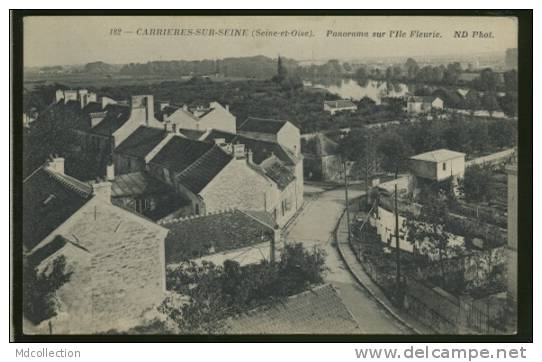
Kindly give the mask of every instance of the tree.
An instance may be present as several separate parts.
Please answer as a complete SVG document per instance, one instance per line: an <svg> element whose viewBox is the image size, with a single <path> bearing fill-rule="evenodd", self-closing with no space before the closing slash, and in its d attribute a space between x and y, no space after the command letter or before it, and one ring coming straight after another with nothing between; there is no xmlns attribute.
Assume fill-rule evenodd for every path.
<svg viewBox="0 0 542 362"><path fill-rule="evenodd" d="M473 114L482 107L481 102L479 96L474 93L477 93L472 91L468 93L466 100L466 105L467 109L471 111L471 114Z"/></svg>
<svg viewBox="0 0 542 362"><path fill-rule="evenodd" d="M377 142L378 142L377 148L381 155L381 165L383 169L389 172L394 172L397 178L398 171L406 168L408 159L412 154L412 149L398 133L394 131L390 131L381 135Z"/></svg>
<svg viewBox="0 0 542 362"><path fill-rule="evenodd" d="M26 318L36 325L57 315L56 306L54 296L56 291L63 285L70 280L72 272L66 272L66 261L64 256L60 256L53 260L51 266L42 271L38 271L37 266L31 259L25 258L23 261L23 312Z"/></svg>
<svg viewBox="0 0 542 362"><path fill-rule="evenodd" d="M488 166L474 165L466 169L464 176L459 183L459 187L466 200L470 202L479 202L488 201L494 198L496 194L496 186L495 181L492 175L492 171Z"/></svg>
<svg viewBox="0 0 542 362"><path fill-rule="evenodd" d="M475 83L480 90L487 91L496 91L501 83L501 80L499 74L495 72L490 68L484 68L480 73L479 78L475 79Z"/></svg>
<svg viewBox="0 0 542 362"><path fill-rule="evenodd" d="M432 256L436 253L440 266L440 278L443 288L446 284L445 262L449 253L449 242L451 235L445 231L445 226L448 221L449 215L447 203L441 196L429 195L422 207L419 216L415 219L410 219L407 222L407 240L414 244L417 250L423 250L424 255L427 259L432 260Z"/></svg>
<svg viewBox="0 0 542 362"><path fill-rule="evenodd" d="M405 63L405 67L408 79L415 79L418 73L419 69L419 67L417 63L414 59L410 58L408 58Z"/></svg>
<svg viewBox="0 0 542 362"><path fill-rule="evenodd" d="M515 70L512 70L508 71L503 74L504 82L504 86L507 92L516 91L517 91L518 87L517 75L517 71Z"/></svg>
<svg viewBox="0 0 542 362"><path fill-rule="evenodd" d="M513 92L514 93L507 93L502 97L499 100L500 106L504 113L507 115L511 117L515 117L517 115L517 111L518 103L517 93Z"/></svg>
<svg viewBox="0 0 542 362"><path fill-rule="evenodd" d="M494 112L500 109L498 101L496 96L495 93L491 92L486 92L483 97L482 100L482 104L483 108L487 110L489 113L490 117L492 117Z"/></svg>

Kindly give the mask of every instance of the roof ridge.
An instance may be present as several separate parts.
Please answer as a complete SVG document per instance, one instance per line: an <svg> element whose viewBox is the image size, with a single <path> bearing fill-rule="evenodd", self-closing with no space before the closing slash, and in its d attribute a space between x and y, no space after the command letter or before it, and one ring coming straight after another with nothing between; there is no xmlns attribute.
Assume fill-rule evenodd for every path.
<svg viewBox="0 0 542 362"><path fill-rule="evenodd" d="M177 175L176 178L180 178L193 169L198 165L199 165L203 162L204 158L210 154L215 148L219 148L222 152L222 150L220 147L215 144L210 148L203 154Z"/></svg>
<svg viewBox="0 0 542 362"><path fill-rule="evenodd" d="M91 186L77 179L65 174L60 174L48 168L43 169L53 178L64 186L74 191L80 195L80 196L87 197L92 194L92 190Z"/></svg>
<svg viewBox="0 0 542 362"><path fill-rule="evenodd" d="M205 214L194 215L190 215L177 218L173 218L169 220L158 220L156 223L160 225L165 226L175 223L179 223L192 220L197 219L203 218L208 216L225 214L230 213L232 213L236 211L241 211L236 208L224 208L226 209L222 209L205 213Z"/></svg>

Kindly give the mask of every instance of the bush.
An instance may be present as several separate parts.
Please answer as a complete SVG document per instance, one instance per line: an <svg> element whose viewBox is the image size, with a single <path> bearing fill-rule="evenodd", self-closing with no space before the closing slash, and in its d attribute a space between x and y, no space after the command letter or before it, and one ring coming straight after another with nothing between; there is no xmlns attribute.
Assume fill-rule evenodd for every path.
<svg viewBox="0 0 542 362"><path fill-rule="evenodd" d="M183 265L168 273L168 289L190 296L190 302L180 307L176 306L172 299L166 299L159 309L173 320L183 333L218 333L223 327L223 321L228 317L254 308L264 304L268 304L306 290L309 286L322 283L325 270L325 253L322 249L305 250L301 244L288 244L282 252L281 260L275 263L271 263L265 260L258 264L253 264L242 266L236 261L226 260L222 267L206 262L200 265L193 262Z"/></svg>

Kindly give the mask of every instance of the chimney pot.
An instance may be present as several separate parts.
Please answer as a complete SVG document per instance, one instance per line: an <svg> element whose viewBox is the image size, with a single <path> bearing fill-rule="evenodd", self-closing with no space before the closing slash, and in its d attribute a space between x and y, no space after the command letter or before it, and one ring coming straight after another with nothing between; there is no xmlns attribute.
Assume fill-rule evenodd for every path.
<svg viewBox="0 0 542 362"><path fill-rule="evenodd" d="M64 174L64 171L65 159L61 157L51 155L50 160L48 166L48 168L58 173L63 174Z"/></svg>
<svg viewBox="0 0 542 362"><path fill-rule="evenodd" d="M98 179L96 182L92 183L92 186L93 194L97 197L109 203L111 202L111 186L112 186L111 182L105 181L103 181Z"/></svg>

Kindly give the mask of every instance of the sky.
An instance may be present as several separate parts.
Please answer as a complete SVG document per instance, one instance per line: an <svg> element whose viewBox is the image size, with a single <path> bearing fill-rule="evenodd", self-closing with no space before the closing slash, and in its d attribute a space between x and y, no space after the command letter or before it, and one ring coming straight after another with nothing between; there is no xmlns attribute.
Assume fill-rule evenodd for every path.
<svg viewBox="0 0 542 362"><path fill-rule="evenodd" d="M299 60L318 59L357 59L367 57L391 57L452 55L463 56L475 53L501 52L517 46L517 23L514 17L375 17L361 16L343 17L333 16L319 17L283 16L279 17L267 16L193 16L189 17L177 16L123 16L33 16L24 19L24 66L76 65L96 61L102 61L113 64L138 63L154 60L191 60L262 55L273 57L279 55ZM168 28L179 32L183 29L212 29L216 32L227 29L245 29L245 35L211 36L181 35L140 35L145 31ZM440 38L410 37L412 31L431 33L440 32ZM360 37L329 36L329 32L337 33L346 32L367 33ZM286 36L260 36L257 31L264 32L270 31L289 32ZM390 38L390 31L403 31L407 34L402 38ZM466 32L467 37L461 38L454 37L454 31ZM482 38L472 32L486 33L491 32L490 37ZM121 35L111 35L112 29L122 29ZM303 34L310 33L311 37L297 36L295 32ZM374 33L385 34L381 38Z"/></svg>

